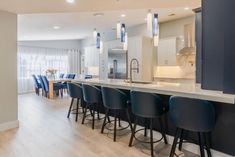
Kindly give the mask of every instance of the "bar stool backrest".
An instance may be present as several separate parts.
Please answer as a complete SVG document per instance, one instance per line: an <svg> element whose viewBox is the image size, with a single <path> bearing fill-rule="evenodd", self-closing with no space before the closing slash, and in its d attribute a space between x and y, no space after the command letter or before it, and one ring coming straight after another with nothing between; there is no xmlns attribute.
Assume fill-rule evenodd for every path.
<svg viewBox="0 0 235 157"><path fill-rule="evenodd" d="M176 127L187 130L197 132L208 132L212 131L215 126L216 119L215 110L213 104L207 101L196 99L187 98L175 96L170 97L170 116L172 121Z"/></svg>
<svg viewBox="0 0 235 157"><path fill-rule="evenodd" d="M155 118L159 117L164 114L164 107L161 98L157 95L149 93L140 92L136 91L131 91L131 99L132 111L135 115L146 118Z"/></svg>
<svg viewBox="0 0 235 157"><path fill-rule="evenodd" d="M102 101L101 90L98 88L94 86L86 84L82 84L83 93L84 101L88 103L102 103Z"/></svg>
<svg viewBox="0 0 235 157"><path fill-rule="evenodd" d="M111 109L125 109L127 106L127 95L123 92L120 90L114 88L102 87L101 89L102 93L103 103L106 108Z"/></svg>
<svg viewBox="0 0 235 157"><path fill-rule="evenodd" d="M75 98L76 100L76 98L83 99L82 85L81 87L81 85L69 82L67 83L68 91L68 92L71 98Z"/></svg>

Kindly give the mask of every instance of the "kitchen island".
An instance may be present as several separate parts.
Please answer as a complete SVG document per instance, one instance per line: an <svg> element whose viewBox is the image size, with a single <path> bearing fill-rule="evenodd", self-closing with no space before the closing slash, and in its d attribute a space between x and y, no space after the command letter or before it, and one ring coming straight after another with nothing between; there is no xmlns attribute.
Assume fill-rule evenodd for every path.
<svg viewBox="0 0 235 157"><path fill-rule="evenodd" d="M134 90L139 91L159 94L164 100L164 104L168 106L168 101L170 96L174 95L175 96L182 96L192 98L194 98L211 101L214 105L216 110L217 117L217 121L216 126L214 130L211 134L212 149L216 150L218 151L213 151L213 156L218 157L224 156L225 155L218 152L222 152L234 156L235 152L235 106L234 108L235 100L235 95L227 94L223 94L221 91L203 90L200 88L200 84L191 83L187 82L187 83L166 82L162 81L150 83L146 82L141 83L128 83L123 80L117 80L109 79L105 80L93 79L86 80L82 79L78 79L73 81L77 83L82 83L89 84L97 86L102 86L116 88L127 91ZM166 131L168 135L174 135L175 129L171 121L168 117L168 114L163 118L165 119ZM197 143L197 137L193 134L188 134L187 139L193 143ZM159 131L160 129L157 123L154 123L154 129ZM126 116L122 115L121 119L126 120ZM143 126L144 121L139 123Z"/></svg>

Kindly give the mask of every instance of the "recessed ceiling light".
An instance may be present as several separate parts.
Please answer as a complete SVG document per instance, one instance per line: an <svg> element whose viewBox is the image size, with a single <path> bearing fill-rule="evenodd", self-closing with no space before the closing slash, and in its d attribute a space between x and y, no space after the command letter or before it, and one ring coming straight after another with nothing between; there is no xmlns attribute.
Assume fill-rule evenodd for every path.
<svg viewBox="0 0 235 157"><path fill-rule="evenodd" d="M60 29L60 26L53 26L53 29L57 30Z"/></svg>
<svg viewBox="0 0 235 157"><path fill-rule="evenodd" d="M185 7L184 10L189 10L190 8L189 7Z"/></svg>
<svg viewBox="0 0 235 157"><path fill-rule="evenodd" d="M74 3L76 1L74 0L66 0L67 3Z"/></svg>
<svg viewBox="0 0 235 157"><path fill-rule="evenodd" d="M104 16L104 13L94 13L93 16L97 17Z"/></svg>
<svg viewBox="0 0 235 157"><path fill-rule="evenodd" d="M126 15L125 14L121 14L121 17L126 17Z"/></svg>

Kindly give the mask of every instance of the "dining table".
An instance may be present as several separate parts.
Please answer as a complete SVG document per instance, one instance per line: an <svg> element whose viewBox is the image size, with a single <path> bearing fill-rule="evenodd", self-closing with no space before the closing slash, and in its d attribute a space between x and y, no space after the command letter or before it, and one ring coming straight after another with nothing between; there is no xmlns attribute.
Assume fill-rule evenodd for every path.
<svg viewBox="0 0 235 157"><path fill-rule="evenodd" d="M62 83L71 82L71 79L51 79L47 80L49 81L49 99L54 99L55 98L54 91L54 83Z"/></svg>

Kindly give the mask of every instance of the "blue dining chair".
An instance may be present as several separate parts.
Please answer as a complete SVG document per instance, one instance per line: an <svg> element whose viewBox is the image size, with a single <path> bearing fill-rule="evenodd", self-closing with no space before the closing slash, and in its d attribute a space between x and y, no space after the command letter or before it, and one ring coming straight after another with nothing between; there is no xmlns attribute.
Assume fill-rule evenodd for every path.
<svg viewBox="0 0 235 157"><path fill-rule="evenodd" d="M75 79L76 75L77 74L70 74L69 79Z"/></svg>
<svg viewBox="0 0 235 157"><path fill-rule="evenodd" d="M85 75L85 79L92 79L92 75Z"/></svg>
<svg viewBox="0 0 235 157"><path fill-rule="evenodd" d="M38 75L38 76L40 83L40 84L42 88L42 96L46 96L46 91L45 84L44 83L41 75Z"/></svg>
<svg viewBox="0 0 235 157"><path fill-rule="evenodd" d="M49 95L48 96L49 92L49 82L46 76L42 76L42 78L45 88L45 96L48 97ZM61 97L63 97L62 85L58 83L54 83L54 91L58 92L57 93L58 96L60 91L61 94Z"/></svg>
<svg viewBox="0 0 235 157"><path fill-rule="evenodd" d="M35 90L35 92L38 96L40 94L40 90L42 87L37 77L35 77L37 76L33 74L32 76L33 78Z"/></svg>
<svg viewBox="0 0 235 157"><path fill-rule="evenodd" d="M64 77L64 74L60 74L59 77L61 79L65 78Z"/></svg>

